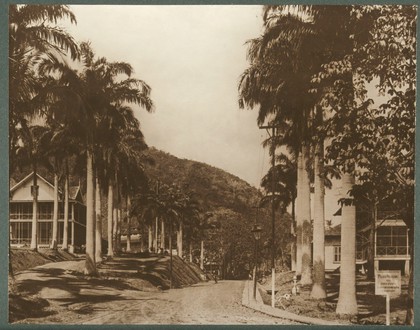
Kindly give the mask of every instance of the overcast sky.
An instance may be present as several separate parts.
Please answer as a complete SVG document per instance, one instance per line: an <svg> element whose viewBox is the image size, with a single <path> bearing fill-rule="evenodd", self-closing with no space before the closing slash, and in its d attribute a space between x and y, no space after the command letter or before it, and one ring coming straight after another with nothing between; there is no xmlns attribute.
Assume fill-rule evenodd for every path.
<svg viewBox="0 0 420 330"><path fill-rule="evenodd" d="M260 181L268 166L268 151L262 149L261 142L267 136L265 131L259 129L256 123L257 110L239 110L237 88L240 75L247 66L245 41L260 36L262 29L262 6L174 6L140 5L136 6L70 5L78 21L76 26L64 25L77 41L90 41L97 55L106 57L110 61L125 61L131 64L135 71L135 77L145 80L152 88L152 98L155 104L155 112L150 114L141 109L138 115L147 144L179 157L204 162L223 169L258 187Z"/></svg>

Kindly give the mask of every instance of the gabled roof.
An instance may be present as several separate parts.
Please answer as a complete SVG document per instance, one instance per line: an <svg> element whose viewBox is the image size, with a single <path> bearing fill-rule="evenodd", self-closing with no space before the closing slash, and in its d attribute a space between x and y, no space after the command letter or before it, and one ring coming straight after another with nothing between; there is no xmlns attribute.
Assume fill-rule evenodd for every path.
<svg viewBox="0 0 420 330"><path fill-rule="evenodd" d="M72 200L76 201L77 200L83 203L84 202L83 197L81 193L80 185L76 186L73 186L69 187L69 199ZM13 186L10 190L10 195L12 196L14 192L24 185L26 183L29 181L32 181L34 171L30 173L20 181ZM37 173L37 178L42 181L52 189L54 189L54 185L47 180L42 176ZM59 194L62 194L61 190L59 188Z"/></svg>
<svg viewBox="0 0 420 330"><path fill-rule="evenodd" d="M16 184L10 189L10 193L14 192L16 190L26 182L30 180L33 176L34 172L32 172L29 174L24 178ZM54 186L48 181L37 173L37 178L43 181L52 188L54 188Z"/></svg>
<svg viewBox="0 0 420 330"><path fill-rule="evenodd" d="M72 186L70 187L69 188L69 199L76 200L78 194L80 190L80 186Z"/></svg>

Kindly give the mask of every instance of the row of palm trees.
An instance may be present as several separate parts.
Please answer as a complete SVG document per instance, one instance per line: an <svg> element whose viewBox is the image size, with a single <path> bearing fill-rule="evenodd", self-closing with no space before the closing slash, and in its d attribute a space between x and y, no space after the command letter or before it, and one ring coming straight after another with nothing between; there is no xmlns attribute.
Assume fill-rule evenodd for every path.
<svg viewBox="0 0 420 330"><path fill-rule="evenodd" d="M249 41L248 58L250 65L241 76L239 84L239 101L241 107L259 108L258 125L266 123L276 127L276 133L264 145L271 145L270 153L279 147L287 148L287 155L277 156L277 163L261 182L269 193L273 188L270 183L274 175L277 181L275 187L283 208L292 203L293 216L296 220L295 262L292 261L303 285L312 285L311 298L325 299L324 212L324 189L331 184L327 177L340 177L343 185L341 200L342 208L342 240L350 239L342 244L341 278L340 295L337 307L337 314L357 314L354 273L355 257L355 214L353 198L347 194L354 188L354 175L363 180L359 168L367 168L366 159L379 151L366 148L381 142L390 148L381 150L377 168L391 164L390 158L401 159L393 155L401 152L393 149L391 145L407 146L408 156L415 146L405 142L413 140L414 121L407 125L404 139L400 137L401 132L393 134L396 127L396 101L390 102L377 111L371 110L372 100L367 99L365 84L377 76L381 79L380 88L396 93L404 102L405 108L398 109L401 113L414 112L414 98L409 98L414 87L410 80L413 75L410 71L415 53L415 27L412 23L416 8L400 6L333 6L264 6L264 32L262 36ZM395 39L402 43L393 47L404 47L406 56L399 57L400 66L392 65L387 72L400 70L401 66L407 69L406 75L396 73L391 78L377 65L392 61L381 48L386 42L376 44L378 17L382 22L397 21L408 28L405 34ZM387 192L398 197L398 191L407 190L393 179L392 172L399 172L394 161L381 176L387 179ZM312 181L314 189L314 211L310 207L310 191ZM389 82L395 82L399 89L408 88L406 95L393 89ZM387 33L399 34L397 27L391 24ZM313 234L313 261L309 250ZM349 150L358 150L359 154L352 154ZM381 141L385 137L394 142ZM375 129L367 130L375 125Z"/></svg>
<svg viewBox="0 0 420 330"><path fill-rule="evenodd" d="M296 166L296 182L284 182L288 185L283 187L286 204L296 199L295 204L299 206L296 210L296 272L301 275L301 285L313 284L312 297L318 299L326 299L324 268L325 268L323 240L324 234L324 194L325 178L323 157L325 133L322 129L322 122L325 115L321 106L319 107L320 95L309 93L312 78L319 70L322 64L332 61L341 55L338 48L347 47L342 38L332 35L346 35L346 20L338 21L333 31L327 28L331 20L343 17L348 12L345 6L337 6L328 12L328 7L303 6L299 7L266 6L264 10L265 33L259 38L251 40L248 55L251 65L242 75L239 88L240 92L240 101L251 107L259 105L258 125L268 120L276 127L277 135L272 137L270 144L286 146ZM312 231L310 201L310 186L313 169L315 210L313 217L314 221L314 246L313 277L311 265L312 261L310 248ZM270 174L275 176L275 167ZM309 162L313 155L313 163ZM355 311L346 310L350 314Z"/></svg>
<svg viewBox="0 0 420 330"><path fill-rule="evenodd" d="M145 156L144 151L147 147L134 111L136 105L148 111L153 111L153 103L150 97L151 88L143 81L133 77L134 71L130 64L123 62L110 62L105 58L96 56L90 44L86 42L77 44L72 37L55 25L58 20L68 18L74 24L77 20L66 5L10 5L10 49L9 53L10 73L10 136L9 147L12 172L16 167L29 166L33 172L33 187L37 186L37 171L39 167L48 168L54 175L54 198L52 239L51 248L57 248L58 238L59 181L63 181L64 204L63 249L68 249L68 220L69 176L86 176L86 256L85 273L91 275L96 273L96 263L102 261L102 229L103 219L107 219L108 258L121 250L120 240L122 223L126 222L127 238L127 251L131 250L130 237L133 217L138 220L138 227L146 227L149 232L149 248L157 249L159 221L161 230L161 248L165 249L165 237L169 237L169 249L172 253L172 232L176 231L178 255L183 256L183 238L188 240L190 260L194 241L201 241L201 265L204 257L203 242L209 216L202 215L197 199L189 192L176 186L161 185L154 191L144 171L144 163L153 161ZM33 194L33 212L31 248L37 249L37 222L38 193L34 187ZM106 200L106 215L101 213L103 200ZM170 233L165 235L165 227Z"/></svg>
<svg viewBox="0 0 420 330"><path fill-rule="evenodd" d="M155 188L136 194L133 198L131 204L130 213L139 220L136 225L143 233L145 228L148 233L148 250L157 252L159 251L164 252L169 250L171 254L175 245L177 250L177 255L183 258L188 255L189 262L193 262L193 248L198 242L200 245L200 264L203 269L204 253L204 241L206 236L206 232L212 225L211 214L207 213L203 213L202 208L196 196L191 192L174 184L170 185L164 184L157 181ZM188 246L188 253L185 253L184 246L184 241L186 241ZM176 245L173 240L174 232L176 235ZM142 242L143 247L146 235L143 235ZM154 187L151 183L148 187Z"/></svg>
<svg viewBox="0 0 420 330"><path fill-rule="evenodd" d="M90 44L85 42L77 44L69 34L55 25L59 19L68 18L72 23L77 20L66 5L10 5L9 59L10 67L10 134L9 147L12 171L19 165L30 165L33 171L33 220L31 248L37 249L37 167L48 166L54 173L55 194L52 239L52 247L56 249L58 233L58 194L59 176L64 178L65 208L68 208L69 176L75 173L86 176L86 260L85 273L94 275L101 248L100 193L106 194L108 203L108 234L112 237L116 218L113 214L121 207L123 198L133 196L144 184L143 151L147 148L133 106L139 106L149 111L153 111L153 103L150 97L151 88L143 81L133 77L133 69L130 64L123 62L110 62L105 58L95 56ZM65 209L63 248L67 248L68 213ZM109 239L109 255L113 253L112 239Z"/></svg>

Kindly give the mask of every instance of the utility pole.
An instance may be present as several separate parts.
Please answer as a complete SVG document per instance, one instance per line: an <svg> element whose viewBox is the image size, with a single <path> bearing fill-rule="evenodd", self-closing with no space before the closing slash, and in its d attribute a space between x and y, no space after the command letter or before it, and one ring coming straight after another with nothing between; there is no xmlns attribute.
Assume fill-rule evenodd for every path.
<svg viewBox="0 0 420 330"><path fill-rule="evenodd" d="M153 247L155 249L155 253L158 253L158 230L159 226L158 222L159 218L160 217L156 216L155 221L155 243ZM160 182L158 179L156 183L156 187L155 189L157 198L159 198L159 194Z"/></svg>
<svg viewBox="0 0 420 330"><path fill-rule="evenodd" d="M258 270L258 244L260 237L261 228L258 225L258 214L260 206L258 205L256 206L251 207L255 209L256 209L255 220L254 226L252 231L254 235L254 258L253 279L253 298L256 299L257 284Z"/></svg>
<svg viewBox="0 0 420 330"><path fill-rule="evenodd" d="M269 129L271 128L272 131L271 136L272 141L271 146L272 159L271 157L272 173L272 253L271 260L272 276L271 305L274 309L275 305L275 199L274 201L275 193L274 195L275 189L275 142L274 144L275 130L276 126L272 125L265 126L260 126L259 129L266 129L269 135L270 135Z"/></svg>

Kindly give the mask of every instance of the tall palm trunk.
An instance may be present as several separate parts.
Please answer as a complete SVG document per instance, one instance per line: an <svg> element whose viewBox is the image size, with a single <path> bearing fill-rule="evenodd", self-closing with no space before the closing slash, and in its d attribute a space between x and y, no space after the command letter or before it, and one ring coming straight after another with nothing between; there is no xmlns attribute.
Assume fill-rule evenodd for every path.
<svg viewBox="0 0 420 330"><path fill-rule="evenodd" d="M305 144L302 149L303 157L303 164L304 168L302 180L302 192L301 190L302 198L302 204L298 207L302 209L302 245L301 249L302 253L302 260L301 285L308 285L312 284L312 270L311 265L312 261L311 252L312 227L311 222L310 193L310 183L309 174L306 168L308 157L309 159L309 150Z"/></svg>
<svg viewBox="0 0 420 330"><path fill-rule="evenodd" d="M96 178L95 203L96 224L95 229L95 254L96 262L98 262L102 260L102 224L101 203L101 187L98 176Z"/></svg>
<svg viewBox="0 0 420 330"><path fill-rule="evenodd" d="M148 225L148 248L149 252L152 251L153 245L153 229L152 225Z"/></svg>
<svg viewBox="0 0 420 330"><path fill-rule="evenodd" d="M50 248L55 249L57 249L58 241L58 218L59 198L58 187L59 183L58 170L57 159L55 159L54 162L54 194L53 209L52 230L52 239L51 243Z"/></svg>
<svg viewBox="0 0 420 330"><path fill-rule="evenodd" d="M37 250L38 242L38 235L37 231L38 225L38 195L37 174L37 168L36 163L33 163L33 178L32 195L33 199L32 222L31 244L30 249L35 251Z"/></svg>
<svg viewBox="0 0 420 330"><path fill-rule="evenodd" d="M116 172L115 174L115 189L114 200L113 221L114 228L113 226L114 244L114 253L119 251L121 250L120 239L120 219L121 197L121 192L118 177Z"/></svg>
<svg viewBox="0 0 420 330"><path fill-rule="evenodd" d="M108 182L107 214L107 233L108 245L107 256L112 257L113 257L114 253L113 242L113 202L114 204L113 182L110 178Z"/></svg>
<svg viewBox="0 0 420 330"><path fill-rule="evenodd" d="M94 246L95 235L95 185L93 163L93 155L92 151L88 147L87 154L87 164L86 199L86 259L84 271L85 275L92 275L96 274L95 253L95 244Z"/></svg>
<svg viewBox="0 0 420 330"><path fill-rule="evenodd" d="M160 246L163 250L164 252L165 248L165 225L164 220L162 217L161 224L161 242Z"/></svg>
<svg viewBox="0 0 420 330"><path fill-rule="evenodd" d="M296 249L296 224L295 205L295 200L296 199L292 198L292 212L291 231L291 257L291 269L292 271L296 271L296 260L297 256Z"/></svg>
<svg viewBox="0 0 420 330"><path fill-rule="evenodd" d="M189 242L189 260L192 264L193 260L193 254L192 252L193 248L193 244L191 239Z"/></svg>
<svg viewBox="0 0 420 330"><path fill-rule="evenodd" d="M131 200L129 195L128 193L126 199L126 203L127 211L126 209L127 219L127 233L126 250L127 252L131 252L131 215L130 217Z"/></svg>
<svg viewBox="0 0 420 330"><path fill-rule="evenodd" d="M303 209L301 206L303 203L303 197L302 192L303 188L302 181L305 174L305 169L302 151L299 151L297 158L297 192L296 203L298 206L296 210L296 274L301 276L302 270L302 238L303 216Z"/></svg>
<svg viewBox="0 0 420 330"><path fill-rule="evenodd" d="M204 240L201 240L200 255L200 267L203 271L204 269Z"/></svg>
<svg viewBox="0 0 420 330"><path fill-rule="evenodd" d="M141 225L140 228L140 246L141 252L145 252L145 230L144 225Z"/></svg>
<svg viewBox="0 0 420 330"><path fill-rule="evenodd" d="M68 165L68 161L66 158L65 163L64 194L64 215L63 234L63 238L62 249L65 251L69 250L68 249L68 240L69 218L69 174Z"/></svg>
<svg viewBox="0 0 420 330"><path fill-rule="evenodd" d="M181 218L179 225L179 229L177 233L177 234L178 242L177 240L178 256L181 258L183 258L183 221Z"/></svg>
<svg viewBox="0 0 420 330"><path fill-rule="evenodd" d="M113 228L112 233L113 231L113 236L112 238L113 242L114 254L118 252L118 244L117 240L118 232L117 233L118 225L118 214L117 203L114 199L113 212Z"/></svg>
<svg viewBox="0 0 420 330"><path fill-rule="evenodd" d="M121 203L119 203L119 207L117 209L117 232L116 239L117 251L121 251L122 250L121 243L121 224L122 220L121 213L122 215L121 207Z"/></svg>
<svg viewBox="0 0 420 330"><path fill-rule="evenodd" d="M153 247L154 252L157 253L158 251L158 238L159 224L158 217L155 218L154 230Z"/></svg>
<svg viewBox="0 0 420 330"><path fill-rule="evenodd" d="M341 241L341 254L340 279L339 296L336 311L337 315L355 315L358 313L356 295L356 271L355 267L356 263L356 212L354 202L352 198L349 198L348 193L353 187L354 181L353 177L349 174L343 174L342 178L343 186L343 192L346 194L345 201L342 205Z"/></svg>
<svg viewBox="0 0 420 330"><path fill-rule="evenodd" d="M313 246L313 285L311 295L312 298L317 299L326 299L325 269L325 233L324 196L325 192L324 181L324 168L323 151L324 145L322 140L317 143L314 159L314 213Z"/></svg>

